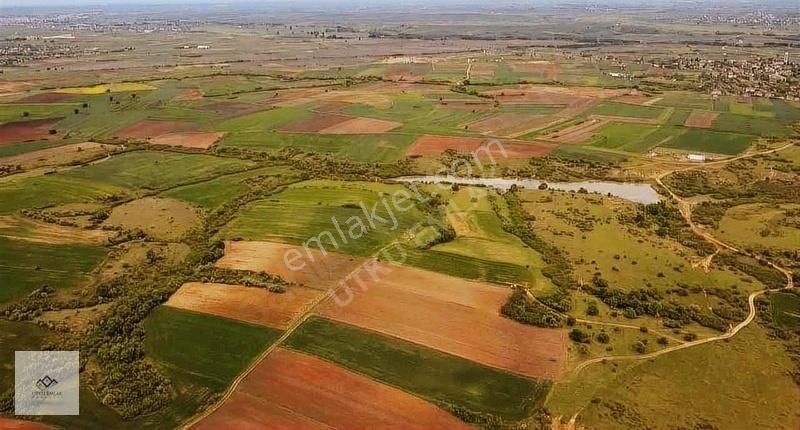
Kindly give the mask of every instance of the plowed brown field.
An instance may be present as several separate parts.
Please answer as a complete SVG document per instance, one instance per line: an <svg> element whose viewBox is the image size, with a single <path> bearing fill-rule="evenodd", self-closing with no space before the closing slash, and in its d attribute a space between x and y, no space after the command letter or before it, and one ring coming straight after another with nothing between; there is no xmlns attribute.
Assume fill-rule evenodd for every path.
<svg viewBox="0 0 800 430"><path fill-rule="evenodd" d="M220 132L178 132L174 133L168 133L156 136L150 139L151 143L160 145L177 146L192 148L207 149L219 140L225 134Z"/></svg>
<svg viewBox="0 0 800 430"><path fill-rule="evenodd" d="M165 134L189 130L195 127L193 124L188 122L172 121L142 120L121 129L114 134L120 138L145 139Z"/></svg>
<svg viewBox="0 0 800 430"><path fill-rule="evenodd" d="M447 136L436 136L426 135L419 138L407 151L407 155L437 156L447 149L451 149L463 153L471 153L477 150L483 145L487 144L491 140L486 138L459 137ZM548 154L557 146L544 143L505 140L501 142L507 158L521 158L540 157ZM503 153L496 144L487 147L495 159L503 159Z"/></svg>
<svg viewBox="0 0 800 430"><path fill-rule="evenodd" d="M693 110L690 115L686 119L684 124L686 127L701 128L710 128L717 117L718 113L714 112Z"/></svg>
<svg viewBox="0 0 800 430"><path fill-rule="evenodd" d="M501 316L499 310L511 294L511 289L462 279L414 268L377 263L382 266L376 280L366 276L360 278L363 284L348 283L353 293L353 301L344 307L332 299L322 304L319 313L325 317L397 337L484 364L535 378L557 379L565 369L566 357L566 339L563 331L533 327L512 321Z"/></svg>
<svg viewBox="0 0 800 430"><path fill-rule="evenodd" d="M252 370L224 404L209 416L194 426L194 430L227 429L247 430L252 429L406 429L467 429L471 427L444 411L431 404L411 395L349 371L315 357L281 348L277 348Z"/></svg>
<svg viewBox="0 0 800 430"><path fill-rule="evenodd" d="M377 119L371 118L357 117L331 126L317 131L321 134L381 134L389 131L401 126L402 124L398 122Z"/></svg>
<svg viewBox="0 0 800 430"><path fill-rule="evenodd" d="M310 133L315 133L332 126L351 120L353 118L344 115L322 114L317 114L309 119L298 121L281 128L278 130L285 132Z"/></svg>
<svg viewBox="0 0 800 430"><path fill-rule="evenodd" d="M11 122L0 125L0 145L37 140L43 140L53 138L60 138L60 134L50 135L49 131L53 126L64 118L49 118L47 119L40 119L27 121Z"/></svg>
<svg viewBox="0 0 800 430"><path fill-rule="evenodd" d="M289 287L285 294L273 293L261 288L222 284L193 282L184 284L179 290L170 297L166 304L172 307L210 314L280 329L285 329L293 319L304 313L309 305L318 297L326 292L303 287Z"/></svg>
<svg viewBox="0 0 800 430"><path fill-rule="evenodd" d="M513 136L519 133L546 126L548 124L558 120L555 116L536 115L525 113L502 113L490 117L480 121L469 124L469 130L500 136Z"/></svg>
<svg viewBox="0 0 800 430"><path fill-rule="evenodd" d="M0 429L5 430L47 430L52 428L38 422L20 420L4 418L0 417Z"/></svg>
<svg viewBox="0 0 800 430"><path fill-rule="evenodd" d="M306 257L305 248L296 246L273 242L245 241L231 241L226 243L225 255L217 261L216 265L225 268L269 273L280 276L286 281L318 289L327 289L335 285L360 264L363 259L329 252L325 256L319 250L311 249L312 261ZM285 253L291 249L298 250L303 256L302 262L307 263L302 270L295 271L290 269L284 261Z"/></svg>

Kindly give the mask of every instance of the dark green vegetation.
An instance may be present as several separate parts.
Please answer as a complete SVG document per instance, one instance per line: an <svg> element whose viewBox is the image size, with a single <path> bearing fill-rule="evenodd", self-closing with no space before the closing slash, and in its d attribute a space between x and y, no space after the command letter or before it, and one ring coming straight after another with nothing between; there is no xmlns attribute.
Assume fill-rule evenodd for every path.
<svg viewBox="0 0 800 430"><path fill-rule="evenodd" d="M526 284L530 282L531 273L528 268L513 263L488 261L482 259L446 252L429 249L423 250L412 248L406 248L404 263L413 266L450 275L467 279L488 281L505 284L511 283Z"/></svg>
<svg viewBox="0 0 800 430"><path fill-rule="evenodd" d="M748 148L754 139L752 136L736 133L728 133L697 129L689 129L664 144L667 147L691 151L708 152L722 154L737 154Z"/></svg>
<svg viewBox="0 0 800 430"><path fill-rule="evenodd" d="M796 293L777 293L769 296L771 307L771 311L772 321L780 327L792 330L800 330L800 295Z"/></svg>
<svg viewBox="0 0 800 430"><path fill-rule="evenodd" d="M89 272L106 257L107 249L97 246L70 244L66 245L46 244L10 239L0 236L0 278L3 282L0 288L0 305L23 297L34 290L44 285L54 289L65 289L75 287L87 281Z"/></svg>
<svg viewBox="0 0 800 430"><path fill-rule="evenodd" d="M466 414L497 418L513 421L527 417L540 406L548 389L548 383L533 381L397 339L390 338L319 318L313 318L303 324L286 342L289 347L316 355L356 372L411 392L453 410L462 411Z"/></svg>
<svg viewBox="0 0 800 430"><path fill-rule="evenodd" d="M183 380L215 392L223 390L260 352L280 335L279 331L272 329L214 316L190 312L165 306L161 306L150 315L143 326L147 333L144 346L146 353L158 361L167 371L174 381Z"/></svg>

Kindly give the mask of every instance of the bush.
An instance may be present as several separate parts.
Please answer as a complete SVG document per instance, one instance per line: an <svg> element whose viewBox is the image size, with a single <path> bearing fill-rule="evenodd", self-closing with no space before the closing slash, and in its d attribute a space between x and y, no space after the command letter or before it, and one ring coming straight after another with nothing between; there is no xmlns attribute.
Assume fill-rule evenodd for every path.
<svg viewBox="0 0 800 430"><path fill-rule="evenodd" d="M645 343L641 341L637 341L633 346L633 350L638 353L640 354L644 354L647 350L646 344Z"/></svg>
<svg viewBox="0 0 800 430"><path fill-rule="evenodd" d="M610 342L610 337L607 333L603 332L599 332L596 337L596 341L602 344L606 344Z"/></svg>
<svg viewBox="0 0 800 430"><path fill-rule="evenodd" d="M599 310L597 304L594 300L593 300L588 303L587 311L586 309L586 314L590 316L596 316L599 314Z"/></svg>
<svg viewBox="0 0 800 430"><path fill-rule="evenodd" d="M590 343L591 339L589 334L577 328L573 328L569 334L570 339L575 342L582 343Z"/></svg>

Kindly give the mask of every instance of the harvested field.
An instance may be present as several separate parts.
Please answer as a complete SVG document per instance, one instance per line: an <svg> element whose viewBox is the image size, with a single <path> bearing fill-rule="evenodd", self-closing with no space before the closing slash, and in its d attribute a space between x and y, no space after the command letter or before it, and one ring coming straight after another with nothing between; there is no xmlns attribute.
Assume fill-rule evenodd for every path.
<svg viewBox="0 0 800 430"><path fill-rule="evenodd" d="M217 102L204 105L201 109L215 112L218 115L225 118L239 116L265 109L263 107L253 104L237 102Z"/></svg>
<svg viewBox="0 0 800 430"><path fill-rule="evenodd" d="M469 124L469 129L477 132L502 136L509 136L543 127L558 120L555 116L539 115L524 113L510 112L498 114L477 122Z"/></svg>
<svg viewBox="0 0 800 430"><path fill-rule="evenodd" d="M495 108L491 102L478 101L448 100L444 99L441 104L442 105L449 109L462 110L468 110L481 111Z"/></svg>
<svg viewBox="0 0 800 430"><path fill-rule="evenodd" d="M0 165L24 165L33 164L37 165L58 164L76 157L91 157L101 153L114 151L117 147L116 145L110 145L93 142L83 142L28 152L8 157L0 157Z"/></svg>
<svg viewBox="0 0 800 430"><path fill-rule="evenodd" d="M512 68L516 71L525 74L530 74L541 75L551 80L557 80L560 72L560 66L549 62L537 61L538 62L524 63L516 63L512 64Z"/></svg>
<svg viewBox="0 0 800 430"><path fill-rule="evenodd" d="M318 131L321 134L381 134L389 131L401 126L402 124L398 122L371 118L357 117L341 122Z"/></svg>
<svg viewBox="0 0 800 430"><path fill-rule="evenodd" d="M363 259L329 252L325 255L315 249L310 250L314 260L306 259L306 250L302 247L273 242L249 241L226 241L225 255L217 261L216 265L225 268L258 272L265 272L282 277L285 281L302 285L317 289L327 289L335 285L346 276L361 263ZM296 250L304 256L303 261L307 263L303 269L294 272L285 262L284 257L289 250Z"/></svg>
<svg viewBox="0 0 800 430"><path fill-rule="evenodd" d="M107 243L110 232L103 230L93 230L62 226L55 224L34 221L24 218L19 218L12 216L0 216L0 236L12 239L23 241L46 244L74 244L103 245Z"/></svg>
<svg viewBox="0 0 800 430"><path fill-rule="evenodd" d="M586 99L605 99L629 95L635 95L640 94L634 90L622 89L608 89L592 87L563 87L535 85L529 85L525 84L513 89L500 89L483 92L484 94L496 97L501 103L517 103L522 102L530 104L554 104L571 105Z"/></svg>
<svg viewBox="0 0 800 430"><path fill-rule="evenodd" d="M159 135L150 139L151 144L186 147L191 148L207 149L223 137L225 133L219 132L176 132Z"/></svg>
<svg viewBox="0 0 800 430"><path fill-rule="evenodd" d="M187 101L198 100L203 98L203 91L198 88L190 88L185 90L173 98L174 101Z"/></svg>
<svg viewBox="0 0 800 430"><path fill-rule="evenodd" d="M195 430L226 428L249 429L321 429L342 428L467 429L472 428L457 418L431 404L404 392L341 368L328 362L305 354L281 348L277 348L253 369L223 406L195 426Z"/></svg>
<svg viewBox="0 0 800 430"><path fill-rule="evenodd" d="M684 123L684 126L688 127L697 128L710 128L716 119L719 113L709 111L705 111L693 110Z"/></svg>
<svg viewBox="0 0 800 430"><path fill-rule="evenodd" d="M325 129L350 120L353 118L344 115L324 114L316 114L310 118L291 123L286 126L279 128L279 131L301 133L315 133Z"/></svg>
<svg viewBox="0 0 800 430"><path fill-rule="evenodd" d="M647 105L653 102L653 98L649 96L642 94L637 94L633 95L624 95L613 100L619 102L638 105Z"/></svg>
<svg viewBox="0 0 800 430"><path fill-rule="evenodd" d="M198 219L198 214L195 208L189 204L176 199L152 197L141 198L115 207L103 225L117 226L127 229L140 229L149 236L160 240L171 241L180 239L193 228Z"/></svg>
<svg viewBox="0 0 800 430"><path fill-rule="evenodd" d="M194 124L188 122L172 121L142 120L117 131L114 135L121 138L140 139L146 139L165 134L190 130L195 127Z"/></svg>
<svg viewBox="0 0 800 430"><path fill-rule="evenodd" d="M343 110L352 105L351 103L344 101L331 101L323 103L319 106L315 108L316 111L326 113L338 112Z"/></svg>
<svg viewBox="0 0 800 430"><path fill-rule="evenodd" d="M64 118L47 118L27 121L10 122L0 125L0 146L13 143L20 142L38 140L44 140L61 137L61 133L51 134L48 132L54 125Z"/></svg>
<svg viewBox="0 0 800 430"><path fill-rule="evenodd" d="M69 94L58 93L52 92L47 92L28 96L14 101L11 103L20 104L50 103L56 103L65 101L71 99L73 96Z"/></svg>
<svg viewBox="0 0 800 430"><path fill-rule="evenodd" d="M467 137L437 136L426 135L419 138L408 150L407 155L436 156L449 149L464 153L470 153L474 152L491 141L492 139ZM545 156L555 149L555 145L538 142L508 141L501 141L505 156L509 158L524 158ZM485 157L492 156L496 158L503 158L503 154L498 145L487 145L488 153L480 155Z"/></svg>
<svg viewBox="0 0 800 430"><path fill-rule="evenodd" d="M351 281L352 301L345 307L331 300L324 303L319 314L329 318L406 340L487 365L535 378L557 379L564 371L566 362L566 336L562 330L545 329L524 325L502 317L499 310L511 294L511 289L462 279L419 269L376 263L374 278L362 276L357 286ZM340 291L338 299L344 300L345 293Z"/></svg>
<svg viewBox="0 0 800 430"><path fill-rule="evenodd" d="M279 329L284 329L296 318L304 313L312 302L325 291L302 287L289 287L285 294L273 293L261 288L213 283L192 282L184 284L180 289L169 298L166 305L186 310L209 314Z"/></svg>
<svg viewBox="0 0 800 430"><path fill-rule="evenodd" d="M610 122L610 119L593 118L581 123L564 129L546 136L545 139L557 143L576 143L583 142L591 138L596 130L604 126Z"/></svg>

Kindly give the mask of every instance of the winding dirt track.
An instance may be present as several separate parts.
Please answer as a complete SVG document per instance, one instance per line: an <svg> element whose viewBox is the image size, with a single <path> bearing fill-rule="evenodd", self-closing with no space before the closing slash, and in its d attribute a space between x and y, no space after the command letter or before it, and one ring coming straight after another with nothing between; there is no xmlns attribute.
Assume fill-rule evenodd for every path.
<svg viewBox="0 0 800 430"><path fill-rule="evenodd" d="M690 203L681 198L662 182L663 178L677 171L683 171L697 169L713 164L722 164L745 158L777 152L795 145L790 143L781 147L761 152L748 154L715 162L695 165L684 169L678 169L662 173L654 177L656 183L665 189L672 199L676 201L681 214L695 234L713 244L719 249L723 248L758 260L765 263L784 274L787 280L786 287L774 289L765 289L751 293L748 298L749 314L743 321L722 335L712 337L684 343L647 354L602 357L588 360L581 363L573 369L573 375L577 375L583 369L593 364L610 361L650 359L668 353L708 343L731 338L753 321L756 315L755 299L763 294L793 288L794 284L792 273L788 270L758 255L753 254L733 246L715 237L695 224L692 219L691 214L692 208Z"/></svg>

